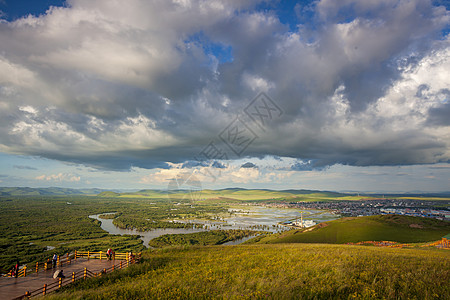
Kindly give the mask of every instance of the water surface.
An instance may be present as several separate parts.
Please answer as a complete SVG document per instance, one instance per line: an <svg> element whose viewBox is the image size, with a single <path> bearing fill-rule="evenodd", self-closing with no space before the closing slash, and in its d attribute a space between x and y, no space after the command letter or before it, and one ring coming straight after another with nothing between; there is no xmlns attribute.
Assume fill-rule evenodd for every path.
<svg viewBox="0 0 450 300"><path fill-rule="evenodd" d="M103 214L114 214L114 212L110 213L104 213L88 216L101 222L101 228L111 234L130 235L139 235L143 242L144 246L148 247L148 242L152 239L167 234L184 234L200 232L211 230L244 229L259 231L267 231L275 233L291 229L292 228L281 225L281 223L294 220L298 218L303 214L304 220L313 220L317 223L333 220L339 217L327 211L315 210L303 210L303 212L297 209L275 208L259 206L251 206L243 208L233 208L229 209L230 215L219 220L202 220L198 219L186 220L173 220L173 222L204 224L203 228L163 228L142 232L135 229L121 229L113 224L113 219L102 219L98 217ZM252 236L225 243L222 245L237 245L255 236Z"/></svg>

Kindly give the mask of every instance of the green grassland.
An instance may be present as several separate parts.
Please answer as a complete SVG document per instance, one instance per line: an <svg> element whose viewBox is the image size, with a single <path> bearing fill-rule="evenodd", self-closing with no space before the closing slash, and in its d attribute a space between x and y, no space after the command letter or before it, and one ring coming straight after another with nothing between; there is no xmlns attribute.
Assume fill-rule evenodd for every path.
<svg viewBox="0 0 450 300"><path fill-rule="evenodd" d="M405 243L417 243L437 240L450 233L450 223L431 219L392 215L340 219L320 224L314 228L290 231L256 238L253 243L237 246L195 246L217 244L252 234L249 230L212 231L185 235L168 235L152 240L150 245L163 248L144 251L144 261L125 270L69 286L49 299L194 299L217 298L248 299L279 298L292 299L345 299L354 298L419 299L450 298L450 254L448 250L428 248L397 249L342 245L337 244L373 240L387 240ZM328 192L306 191L283 191L227 189L219 191L205 190L204 197L197 201L191 201L185 192L173 191L170 197L163 191L145 190L134 193L103 192L97 196L66 195L62 196L0 196L0 268L8 270L18 257L23 264L46 260L55 252L61 254L77 249L96 251L112 248L116 251L140 251L145 248L138 236L111 236L100 228L100 222L87 217L93 214L101 214L123 228L136 228L143 230L165 227L190 226L194 225L169 222L174 219L209 219L229 214L227 208L255 202L300 201L311 201L358 200L353 196ZM36 192L35 190L6 190L5 193ZM55 250L47 251L45 246L53 246ZM113 211L115 215L103 215ZM57 189L54 193L65 192Z"/></svg>
<svg viewBox="0 0 450 300"><path fill-rule="evenodd" d="M434 219L395 215L383 215L379 216L373 216L350 218L344 218L319 224L314 227L305 229L293 230L261 238L254 241L260 243L318 243L339 244L352 242L369 241L393 241L403 243L417 243L438 240L450 232L450 222L436 220Z"/></svg>
<svg viewBox="0 0 450 300"><path fill-rule="evenodd" d="M144 252L144 262L133 266L125 270L69 286L49 297L49 299L209 299L213 298L230 299L393 299L448 299L450 295L450 256L448 251L435 249L397 249L340 245L294 244L277 244L273 245L219 246L172 248Z"/></svg>
<svg viewBox="0 0 450 300"><path fill-rule="evenodd" d="M123 228L137 228L143 231L155 228L163 228L192 227L192 224L184 224L168 222L173 219L194 218L204 218L216 214L223 213L226 209L217 205L198 205L194 207L189 203L172 203L165 198L159 199L125 198L85 196L7 196L0 197L0 270L6 271L13 267L17 258L22 263L31 263L35 261L44 261L54 253L63 254L78 249L97 251L105 251L110 247L118 251L139 251L145 248L138 236L130 236L110 235L101 229L99 221L89 218L88 215L116 212L113 222ZM47 251L47 246L55 248Z"/></svg>

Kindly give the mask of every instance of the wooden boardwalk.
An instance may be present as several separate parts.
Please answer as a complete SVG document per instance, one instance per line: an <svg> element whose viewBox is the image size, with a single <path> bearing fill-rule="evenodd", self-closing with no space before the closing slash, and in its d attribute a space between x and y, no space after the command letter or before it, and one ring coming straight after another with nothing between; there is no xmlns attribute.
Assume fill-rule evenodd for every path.
<svg viewBox="0 0 450 300"><path fill-rule="evenodd" d="M57 282L57 280L53 279L53 275L56 270L63 270L66 277L66 280L71 278L72 272L82 271L85 267L92 272L97 273L112 266L114 264L120 263L120 260L112 260L110 261L102 259L103 260L97 259L79 259L75 260L72 260L71 263L54 269L42 270L37 273L30 274L25 277L16 278L6 277L0 277L0 300L13 299L22 296L28 291L32 291L41 288L46 284L48 285ZM126 266L126 262L124 261L124 266Z"/></svg>

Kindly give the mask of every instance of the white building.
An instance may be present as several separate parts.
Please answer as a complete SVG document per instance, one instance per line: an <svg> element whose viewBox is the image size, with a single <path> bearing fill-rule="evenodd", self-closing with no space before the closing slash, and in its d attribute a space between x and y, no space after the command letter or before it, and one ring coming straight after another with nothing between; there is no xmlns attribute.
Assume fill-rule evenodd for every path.
<svg viewBox="0 0 450 300"><path fill-rule="evenodd" d="M305 228L311 227L315 225L317 225L315 224L317 223L312 220L298 220L292 223L293 225L298 227Z"/></svg>

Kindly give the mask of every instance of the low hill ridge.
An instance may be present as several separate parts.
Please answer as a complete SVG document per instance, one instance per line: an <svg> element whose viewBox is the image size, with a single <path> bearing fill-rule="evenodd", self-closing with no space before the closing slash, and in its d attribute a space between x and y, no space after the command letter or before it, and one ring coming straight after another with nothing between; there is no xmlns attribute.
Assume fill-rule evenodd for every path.
<svg viewBox="0 0 450 300"><path fill-rule="evenodd" d="M364 241L393 241L403 243L416 243L437 240L450 233L450 222L433 219L417 217L397 215L380 215L376 216L354 217L340 219L319 224L310 228L294 230L270 236L260 239L259 243L322 243L335 244L354 243Z"/></svg>

